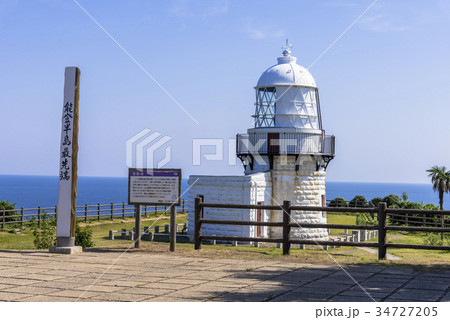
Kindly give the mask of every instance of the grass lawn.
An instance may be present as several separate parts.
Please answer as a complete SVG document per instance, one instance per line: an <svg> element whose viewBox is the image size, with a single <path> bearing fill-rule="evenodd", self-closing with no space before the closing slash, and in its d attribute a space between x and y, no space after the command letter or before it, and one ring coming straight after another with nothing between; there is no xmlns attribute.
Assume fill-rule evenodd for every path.
<svg viewBox="0 0 450 320"><path fill-rule="evenodd" d="M304 251L293 245L290 256L282 256L282 249L274 247L256 247L240 245L236 247L228 245L203 245L200 251L193 250L193 244L179 244L177 246L177 254L202 257L261 259L275 259L285 261L291 261L313 263L334 264L333 259L342 264L351 264L364 263L394 265L449 267L450 263L450 253L446 251L401 249L388 249L388 253L395 255L403 259L396 261L377 261L377 255L354 247L346 247L336 248L325 251L319 246L310 246ZM108 240L109 230L132 229L134 225L134 218L117 219L117 218L113 221L104 220L100 221L79 222L81 227L89 225L92 229L95 247L118 249L125 249L134 243L130 240ZM30 229L19 230L15 232L9 229L0 232L0 249L7 250L25 250L34 249L33 238ZM423 244L425 233L388 232L388 242L398 243ZM143 241L140 251L156 253L166 253L169 249L168 243L157 243ZM326 217L329 223L340 224L355 224L356 215L330 214ZM169 223L169 216L163 216L159 218L153 216L146 218L142 217L142 227L156 225L163 226ZM187 214L177 214L177 224L187 223ZM343 234L343 230L331 230L332 235ZM87 250L97 250L93 248Z"/></svg>
<svg viewBox="0 0 450 320"><path fill-rule="evenodd" d="M11 230L0 231L0 249L17 250L21 250L34 249L34 245L33 242L34 238L29 228L17 233L13 233L9 232Z"/></svg>
<svg viewBox="0 0 450 320"><path fill-rule="evenodd" d="M131 240L108 240L109 230L113 230L130 229L134 228L135 224L134 218L115 218L115 221L103 220L99 221L95 220L91 220L86 223L82 222L79 223L81 227L90 226L93 232L93 238L95 246L97 247L131 243ZM34 249L34 237L31 230L28 227L22 230L18 229L8 228L7 229L0 231L0 249L19 250L25 250ZM160 217L153 216L148 218L142 217L142 227L157 226L162 226L169 224L170 220L169 216L165 215ZM177 216L177 223L180 224L187 222L187 213L179 213Z"/></svg>
<svg viewBox="0 0 450 320"><path fill-rule="evenodd" d="M334 214L327 214L327 223L332 224L354 225L356 224L356 215L352 215ZM342 229L331 229L330 232L331 235L342 235L344 234L344 230ZM349 230L350 235L352 230Z"/></svg>

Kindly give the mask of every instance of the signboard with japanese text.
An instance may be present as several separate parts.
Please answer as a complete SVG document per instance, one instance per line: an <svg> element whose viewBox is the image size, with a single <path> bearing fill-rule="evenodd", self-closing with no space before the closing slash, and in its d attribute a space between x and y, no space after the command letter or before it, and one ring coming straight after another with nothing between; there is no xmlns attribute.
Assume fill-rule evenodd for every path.
<svg viewBox="0 0 450 320"><path fill-rule="evenodd" d="M181 206L181 182L182 174L181 169L140 169L130 168L129 171L128 203L134 205L162 205L169 206L173 205L177 206Z"/></svg>
<svg viewBox="0 0 450 320"><path fill-rule="evenodd" d="M78 147L79 91L80 70L76 67L65 67L65 73L64 96L62 112L62 123L60 152L59 175L58 205L57 210L57 238L73 238L75 234L76 200L77 192L77 163Z"/></svg>

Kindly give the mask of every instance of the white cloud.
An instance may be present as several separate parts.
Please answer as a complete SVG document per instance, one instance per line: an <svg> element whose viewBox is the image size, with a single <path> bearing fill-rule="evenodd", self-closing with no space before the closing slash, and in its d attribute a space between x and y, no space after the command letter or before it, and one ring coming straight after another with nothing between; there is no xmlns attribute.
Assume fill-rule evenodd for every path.
<svg viewBox="0 0 450 320"><path fill-rule="evenodd" d="M205 18L218 15L227 13L229 9L229 5L228 0L201 1L182 0L176 0L169 11L174 14L183 17L201 17Z"/></svg>
<svg viewBox="0 0 450 320"><path fill-rule="evenodd" d="M169 11L174 14L180 16L186 17L193 16L193 14L190 9L189 2L189 0L177 0L172 6L170 10Z"/></svg>
<svg viewBox="0 0 450 320"><path fill-rule="evenodd" d="M203 13L204 16L213 16L221 14L224 14L228 12L229 8L228 4L228 0L215 0L217 1L213 1L213 5L205 9Z"/></svg>
<svg viewBox="0 0 450 320"><path fill-rule="evenodd" d="M404 31L409 29L410 28L406 26L393 23L391 19L389 19L387 15L382 14L378 14L380 15L371 16L364 18L361 20L361 24L371 31L376 32L399 32Z"/></svg>
<svg viewBox="0 0 450 320"><path fill-rule="evenodd" d="M366 3L362 3L361 1L349 0L326 0L319 3L324 7L332 7L341 8L346 11L351 12L356 15L366 9L368 5L374 4L373 8L359 21L359 24L368 30L374 32L401 32L410 29L410 20L405 20L405 16L408 16L409 12L403 8L401 3L386 1L378 1L374 3L375 0L370 0Z"/></svg>
<svg viewBox="0 0 450 320"><path fill-rule="evenodd" d="M357 7L361 4L354 2L356 1L350 1L336 0L333 0L329 1L321 1L320 4L321 5L325 7L344 7L348 8L352 7Z"/></svg>
<svg viewBox="0 0 450 320"><path fill-rule="evenodd" d="M252 22L247 22L245 25L243 30L250 38L255 39L276 38L284 37L286 33L286 31L282 29L276 29L272 27L267 25L258 27L254 26Z"/></svg>

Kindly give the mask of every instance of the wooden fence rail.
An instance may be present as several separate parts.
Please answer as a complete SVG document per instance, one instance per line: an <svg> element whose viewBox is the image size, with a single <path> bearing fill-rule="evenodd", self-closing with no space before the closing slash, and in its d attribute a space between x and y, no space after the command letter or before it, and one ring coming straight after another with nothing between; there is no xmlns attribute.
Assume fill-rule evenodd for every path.
<svg viewBox="0 0 450 320"><path fill-rule="evenodd" d="M90 219L94 219L99 221L102 219L114 220L114 217L119 217L123 218L127 217L131 217L135 215L135 205L129 205L123 202L118 204L111 203L107 204L100 204L90 205L86 204L81 206L77 206L76 216L78 220L83 220L86 222ZM53 207L23 208L8 210L4 209L0 211L0 218L1 229L4 229L7 224L19 224L22 226L26 223L35 219L40 227L44 213L50 217L57 217L57 206ZM152 214L156 215L166 213L170 213L170 207L160 206L142 206L142 214L146 217ZM182 202L181 211L177 212L185 212L187 201L183 199ZM181 208L177 207L178 211Z"/></svg>
<svg viewBox="0 0 450 320"><path fill-rule="evenodd" d="M269 205L232 204L218 203L205 203L202 195L195 199L194 234L194 246L196 250L201 250L202 240L257 242L282 243L283 255L289 255L291 244L299 244L345 246L373 247L378 248L378 259L382 260L386 259L386 254L387 248L402 248L436 250L450 250L450 246L438 246L424 245L387 243L386 236L388 231L421 231L435 233L450 232L450 228L394 226L387 224L387 218L388 214L417 214L436 215L441 216L450 215L450 211L394 209L388 209L385 203L381 203L375 208L322 207L300 206L292 206L290 201L284 201L282 205L275 206ZM378 242L360 242L360 243L340 241L330 241L298 239L291 239L290 234L291 228L315 228L338 229L373 230L378 230ZM300 223L291 220L291 210L302 211L349 212L368 213L378 220L378 225L350 225L328 224ZM281 210L283 214L283 222L268 222L246 221L205 219L203 214L204 208L245 209ZM282 238L237 237L233 236L202 235L202 224L229 225L264 226L271 227L282 227Z"/></svg>

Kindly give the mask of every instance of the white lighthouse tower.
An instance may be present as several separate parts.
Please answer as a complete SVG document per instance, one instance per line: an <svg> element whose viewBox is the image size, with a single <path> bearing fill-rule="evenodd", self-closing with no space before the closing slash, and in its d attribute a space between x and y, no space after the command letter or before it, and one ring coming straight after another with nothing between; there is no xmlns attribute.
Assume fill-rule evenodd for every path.
<svg viewBox="0 0 450 320"><path fill-rule="evenodd" d="M325 206L325 171L329 162L334 156L334 136L326 136L322 126L318 89L314 79L308 70L296 63L297 59L291 55L290 46L286 40L286 46L283 52L283 56L278 58L278 63L265 71L259 79L255 88L256 94L254 121L254 127L247 130L247 134L237 134L237 156L242 160L246 175L262 172L271 172L272 191L271 195L273 204L282 204L284 200L289 200L293 205L312 206ZM294 212L291 217L297 222L310 223L326 223L326 216L319 212ZM297 228L292 230L292 237L319 239L326 239L328 235L326 229L303 229ZM271 214L271 221L281 221L283 213L276 211ZM272 229L269 237L278 237L276 229Z"/></svg>
<svg viewBox="0 0 450 320"><path fill-rule="evenodd" d="M287 41L282 56L278 58L278 63L266 70L259 79L255 88L256 94L255 111L253 115L252 127L248 129L246 134L238 134L236 138L236 155L241 159L245 169L245 176L189 176L189 226L193 226L194 198L200 194L205 196L204 202L279 205L285 200L290 200L292 205L311 206L325 206L325 179L327 165L334 156L335 136L326 136L322 126L318 89L314 79L308 70L296 63L297 59L291 55L290 46ZM282 222L282 211L267 212L263 210L227 210L215 208L205 208L205 218L216 219L266 221ZM275 228L248 226L205 225L203 235L225 235L232 236L281 238L281 228ZM293 220L302 223L326 223L326 214L315 211L291 211ZM327 229L313 229L291 228L291 237L324 240L328 238ZM193 234L193 228L188 228L188 233Z"/></svg>

